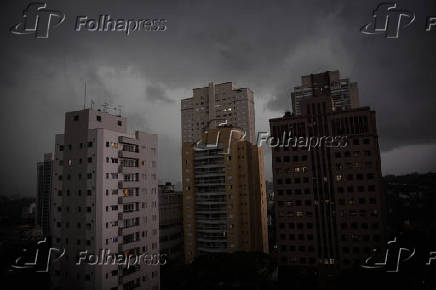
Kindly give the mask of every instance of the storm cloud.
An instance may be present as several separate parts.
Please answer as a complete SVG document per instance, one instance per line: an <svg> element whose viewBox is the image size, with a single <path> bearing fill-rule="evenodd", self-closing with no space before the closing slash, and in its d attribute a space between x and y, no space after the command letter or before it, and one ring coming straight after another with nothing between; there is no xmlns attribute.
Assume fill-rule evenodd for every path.
<svg viewBox="0 0 436 290"><path fill-rule="evenodd" d="M434 85L436 81L436 31L425 32L426 16L436 16L436 3L432 1L398 1L398 6L416 13L416 23L401 31L400 39L387 39L381 35L365 35L359 32L361 26L371 21L372 11L378 6L378 1L215 1L87 1L48 1L48 8L60 10L66 14L66 22L50 31L49 39L35 39L31 36L11 35L8 29L22 20L22 12L29 2L6 0L0 18L1 57L0 78L2 151L4 164L0 170L0 194L34 195L36 190L36 162L54 148L54 134L63 132L65 112L84 108L84 80L87 84L87 106L93 101L96 107L106 103L121 109L128 120L129 128L159 134L159 180L180 181L180 99L192 96L192 88L206 86L210 81L219 82L233 81L238 87L250 87L255 92L256 131L268 131L268 119L281 116L290 108L290 91L299 84L302 75L329 70L340 70L342 76L358 82L361 106L369 106L377 112L377 123L382 155L382 166L384 174L436 170L436 131L433 126L436 105ZM166 18L168 29L163 32L137 31L128 36L120 32L104 32L74 31L76 16L83 15L96 18L101 14L109 14L114 18ZM267 150L265 162L267 177L271 176L270 154Z"/></svg>

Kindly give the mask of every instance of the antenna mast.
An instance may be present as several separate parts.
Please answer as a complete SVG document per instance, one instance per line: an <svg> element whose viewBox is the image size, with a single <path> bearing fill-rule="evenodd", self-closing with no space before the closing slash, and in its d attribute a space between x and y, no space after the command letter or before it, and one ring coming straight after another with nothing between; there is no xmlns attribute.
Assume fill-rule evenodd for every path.
<svg viewBox="0 0 436 290"><path fill-rule="evenodd" d="M86 103L87 91L87 87L86 80L84 80L84 109L86 109Z"/></svg>

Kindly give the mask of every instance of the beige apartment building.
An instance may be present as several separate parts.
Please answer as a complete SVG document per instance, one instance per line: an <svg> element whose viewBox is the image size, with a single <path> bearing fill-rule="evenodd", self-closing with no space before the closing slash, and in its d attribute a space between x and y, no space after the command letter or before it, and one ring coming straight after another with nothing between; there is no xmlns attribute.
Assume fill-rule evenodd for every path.
<svg viewBox="0 0 436 290"><path fill-rule="evenodd" d="M251 251L268 252L267 217L267 206L263 159L263 150L247 141L243 140L244 132L230 126L223 126L203 132L200 143L186 142L182 146L184 233L185 261L188 263L193 261L197 255L212 253L229 253L237 251Z"/></svg>
<svg viewBox="0 0 436 290"><path fill-rule="evenodd" d="M236 88L232 82L217 84L211 83L206 87L193 89L193 97L181 100L181 119L182 143L187 142L194 142L200 139L203 131L209 128L215 128L221 123L227 122L235 127L245 130L246 134L246 140L254 144L255 140L255 123L254 96L252 91L248 88Z"/></svg>
<svg viewBox="0 0 436 290"><path fill-rule="evenodd" d="M65 256L54 262L50 270L54 289L109 289L113 290L142 289L158 290L160 286L159 267L146 262L127 267L106 259L110 253L123 256L144 254L151 255L159 255L159 227L157 161L157 135L137 131L134 135L127 134L127 120L122 116L90 109L65 113L65 132L56 136L55 152L53 163L53 190L51 202L50 228L53 248L65 249ZM95 263L95 258L77 263L82 251L102 257L96 265L87 262Z"/></svg>

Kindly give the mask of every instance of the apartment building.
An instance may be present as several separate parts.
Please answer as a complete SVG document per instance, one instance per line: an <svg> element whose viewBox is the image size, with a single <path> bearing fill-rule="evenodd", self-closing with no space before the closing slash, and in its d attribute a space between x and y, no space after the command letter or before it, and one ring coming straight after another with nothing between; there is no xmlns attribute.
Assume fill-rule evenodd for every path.
<svg viewBox="0 0 436 290"><path fill-rule="evenodd" d="M279 255L279 266L305 266L318 267L321 273L334 273L339 270L362 264L372 249L382 245L384 241L384 200L380 162L380 154L376 124L376 113L368 107L360 107L355 102L351 107L339 105L337 100L350 98L347 94L341 97L333 95L329 87L332 83L331 76L339 73L326 72L303 78L305 87L313 93L298 99L298 107L293 97L293 107L298 109L292 114L288 112L283 117L270 119L270 128L272 136L279 139L283 136L299 137L346 136L345 143L332 142L331 146L326 143L310 150L306 147L290 146L278 146L272 149L272 164L275 194L277 240Z"/></svg>
<svg viewBox="0 0 436 290"><path fill-rule="evenodd" d="M184 142L182 148L184 233L185 260L187 263L191 262L199 255L214 253L231 253L237 251L251 251L268 252L267 206L262 149L243 139L244 131L227 125L203 132L200 143Z"/></svg>
<svg viewBox="0 0 436 290"><path fill-rule="evenodd" d="M37 211L36 222L41 228L44 237L50 236L50 205L52 190L53 163L53 153L46 153L42 162L37 162Z"/></svg>
<svg viewBox="0 0 436 290"><path fill-rule="evenodd" d="M341 78L339 71L327 71L322 73L302 76L301 81L301 85L294 88L294 90L291 94L292 106L292 110L295 115L299 115L302 113L300 104L303 99L308 99L321 94L330 96L336 111L341 110L346 110L359 107L359 96L357 82L352 82L347 78Z"/></svg>
<svg viewBox="0 0 436 290"><path fill-rule="evenodd" d="M52 281L55 289L160 289L159 266L143 263L127 267L104 258L104 254L119 254L125 257L129 255L159 255L159 229L157 165L157 135L136 131L134 135L127 134L127 119L121 116L91 109L65 113L65 132L56 136L53 175L53 197L51 203L51 227L52 245L56 248L65 249L65 256L55 262L51 268ZM77 265L82 251L95 255ZM92 264L98 259L98 264Z"/></svg>
<svg viewBox="0 0 436 290"><path fill-rule="evenodd" d="M183 260L184 255L183 240L183 196L181 191L176 191L174 185L168 182L159 186L159 216L160 226L159 224L160 232L160 253L166 255L167 260Z"/></svg>
<svg viewBox="0 0 436 290"><path fill-rule="evenodd" d="M235 127L243 129L246 133L246 140L254 144L255 140L255 125L254 96L252 91L248 88L236 88L232 82L217 84L211 83L206 87L193 89L193 97L181 100L181 119L182 143L187 142L194 142L200 139L203 131L209 128L215 128L220 124L226 122L233 125Z"/></svg>

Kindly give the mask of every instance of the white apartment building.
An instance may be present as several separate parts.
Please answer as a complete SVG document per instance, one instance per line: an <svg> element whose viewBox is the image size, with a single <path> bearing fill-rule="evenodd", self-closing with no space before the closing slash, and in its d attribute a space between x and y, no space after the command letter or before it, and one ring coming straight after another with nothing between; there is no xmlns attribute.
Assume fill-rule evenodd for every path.
<svg viewBox="0 0 436 290"><path fill-rule="evenodd" d="M127 134L126 118L97 110L85 109L66 113L64 134L56 136L55 154L54 158L51 227L52 248L66 248L65 256L54 262L50 270L54 289L125 289L147 289L156 290L160 288L159 266L144 262L129 268L110 261L108 265L89 265L96 260L90 259L76 266L82 251L101 256L103 250L107 254L138 255L142 254L159 255L159 229L157 159L157 135L136 131L134 136ZM105 259L100 257L99 264Z"/></svg>

